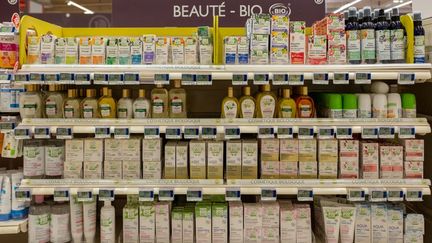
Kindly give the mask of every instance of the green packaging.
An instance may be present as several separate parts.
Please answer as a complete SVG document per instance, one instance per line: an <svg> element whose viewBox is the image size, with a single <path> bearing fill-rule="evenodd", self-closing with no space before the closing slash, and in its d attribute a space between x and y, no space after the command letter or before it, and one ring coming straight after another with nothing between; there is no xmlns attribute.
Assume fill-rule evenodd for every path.
<svg viewBox="0 0 432 243"><path fill-rule="evenodd" d="M357 99L356 95L352 94L344 94L342 95L343 111L343 118L357 118L357 111L358 107L357 103Z"/></svg>

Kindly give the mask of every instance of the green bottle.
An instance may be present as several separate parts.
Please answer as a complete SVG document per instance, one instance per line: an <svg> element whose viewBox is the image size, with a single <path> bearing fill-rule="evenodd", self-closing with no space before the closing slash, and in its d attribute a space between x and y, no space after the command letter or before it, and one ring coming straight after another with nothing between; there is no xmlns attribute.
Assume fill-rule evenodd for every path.
<svg viewBox="0 0 432 243"><path fill-rule="evenodd" d="M342 95L343 111L343 118L357 118L357 111L358 107L357 103L357 99L356 95L352 94L344 94Z"/></svg>
<svg viewBox="0 0 432 243"><path fill-rule="evenodd" d="M326 101L329 112L328 115L329 118L341 118L343 117L342 108L342 96L339 94L327 94L327 96Z"/></svg>
<svg viewBox="0 0 432 243"><path fill-rule="evenodd" d="M402 105L402 117L405 118L416 118L416 98L414 94L410 93L403 93L402 95L401 93Z"/></svg>

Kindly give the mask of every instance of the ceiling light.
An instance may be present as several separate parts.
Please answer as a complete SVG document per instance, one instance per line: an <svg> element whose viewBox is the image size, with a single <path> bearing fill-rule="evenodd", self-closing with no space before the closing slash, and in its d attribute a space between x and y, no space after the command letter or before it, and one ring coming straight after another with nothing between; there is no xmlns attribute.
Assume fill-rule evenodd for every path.
<svg viewBox="0 0 432 243"><path fill-rule="evenodd" d="M74 6L84 11L84 14L94 14L94 12L87 8L86 8L83 6L72 1L68 1L67 4L69 6Z"/></svg>
<svg viewBox="0 0 432 243"><path fill-rule="evenodd" d="M355 0L351 2L344 5L338 9L333 12L334 13L338 13L358 3L364 0Z"/></svg>
<svg viewBox="0 0 432 243"><path fill-rule="evenodd" d="M392 11L393 8L400 8L410 4L414 1L411 0L403 3L387 9L386 8L385 12L389 12Z"/></svg>

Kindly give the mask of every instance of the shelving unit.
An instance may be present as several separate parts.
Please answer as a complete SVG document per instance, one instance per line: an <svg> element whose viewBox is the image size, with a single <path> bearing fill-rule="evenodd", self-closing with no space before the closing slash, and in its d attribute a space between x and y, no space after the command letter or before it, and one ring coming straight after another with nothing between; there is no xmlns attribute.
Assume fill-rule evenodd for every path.
<svg viewBox="0 0 432 243"><path fill-rule="evenodd" d="M27 224L28 220L26 219L22 220L12 220L1 222L0 223L0 235L3 234L17 234L21 232L27 232Z"/></svg>

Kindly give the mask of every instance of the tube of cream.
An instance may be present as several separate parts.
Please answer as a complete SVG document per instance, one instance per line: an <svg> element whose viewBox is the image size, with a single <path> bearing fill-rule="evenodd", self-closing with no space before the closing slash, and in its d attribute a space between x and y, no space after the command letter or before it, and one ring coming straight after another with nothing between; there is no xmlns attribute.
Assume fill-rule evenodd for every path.
<svg viewBox="0 0 432 243"><path fill-rule="evenodd" d="M11 209L11 185L9 176L5 174L6 175L0 175L0 221L6 221L10 219Z"/></svg>
<svg viewBox="0 0 432 243"><path fill-rule="evenodd" d="M27 217L28 211L28 203L22 201L18 201L15 196L17 194L15 194L19 187L23 178L23 172L21 171L15 171L11 173L11 181L12 191L11 189L12 197L12 204L11 217L14 219L23 219Z"/></svg>
<svg viewBox="0 0 432 243"><path fill-rule="evenodd" d="M325 227L326 241L328 243L338 243L339 241L339 235L340 217L340 213L341 211L340 207L322 207L323 214Z"/></svg>
<svg viewBox="0 0 432 243"><path fill-rule="evenodd" d="M82 241L83 231L83 207L82 203L77 202L77 196L73 195L70 200L70 205L71 225L71 233L73 241L73 242L77 242L77 243Z"/></svg>
<svg viewBox="0 0 432 243"><path fill-rule="evenodd" d="M84 232L85 242L90 243L94 242L96 233L96 220L97 208L96 199L97 198L93 197L93 202L83 203L83 214Z"/></svg>
<svg viewBox="0 0 432 243"><path fill-rule="evenodd" d="M340 239L341 243L350 243L354 242L354 232L356 217L356 207L347 206L343 206L341 207L340 228Z"/></svg>

